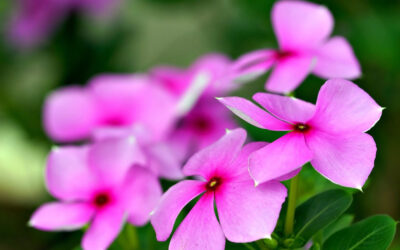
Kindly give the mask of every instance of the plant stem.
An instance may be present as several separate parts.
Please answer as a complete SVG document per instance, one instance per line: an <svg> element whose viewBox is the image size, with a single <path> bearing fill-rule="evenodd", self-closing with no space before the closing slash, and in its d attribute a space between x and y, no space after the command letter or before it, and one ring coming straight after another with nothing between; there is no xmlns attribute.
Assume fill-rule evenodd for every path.
<svg viewBox="0 0 400 250"><path fill-rule="evenodd" d="M293 232L294 222L294 218L296 205L298 186L299 178L299 174L293 178L291 179L290 186L288 201L288 204L286 217L284 230L285 234L285 236L289 236Z"/></svg>

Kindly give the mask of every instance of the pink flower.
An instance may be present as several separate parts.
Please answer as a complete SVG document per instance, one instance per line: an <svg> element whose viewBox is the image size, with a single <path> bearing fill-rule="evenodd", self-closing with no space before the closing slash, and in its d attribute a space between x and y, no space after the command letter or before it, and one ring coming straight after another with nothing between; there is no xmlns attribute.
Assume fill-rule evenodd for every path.
<svg viewBox="0 0 400 250"><path fill-rule="evenodd" d="M150 212L155 206L161 196L162 191L157 178L152 172L142 167L145 158L137 147L133 137L114 140L105 140L90 146L73 146L58 148L51 152L47 162L46 183L49 192L59 200L42 205L33 215L29 224L37 229L49 231L63 231L76 230L90 222L90 227L85 233L82 242L82 247L86 250L92 250L106 249L118 235L126 219L131 223L138 226L143 225L148 221Z"/></svg>
<svg viewBox="0 0 400 250"><path fill-rule="evenodd" d="M78 86L68 87L58 90L51 94L46 101L44 109L44 123L45 129L49 136L53 139L60 142L69 142L90 138L97 129L110 128L131 128L137 126L145 127L151 134L154 140L164 137L169 130L175 118L175 101L173 97L163 89L144 76L136 75L102 75L91 80L88 87L82 87Z"/></svg>
<svg viewBox="0 0 400 250"><path fill-rule="evenodd" d="M175 152L180 159L185 160L193 153L209 145L219 138L224 135L226 128L234 128L234 123L232 117L215 101L214 97L226 94L237 86L231 82L223 82L219 81L226 72L230 64L230 60L225 56L218 54L209 54L202 57L195 62L187 70L165 66L155 68L150 75L165 88L174 95L177 103L176 110L177 117L175 126L170 134L168 141Z"/></svg>
<svg viewBox="0 0 400 250"><path fill-rule="evenodd" d="M251 124L258 127L271 130L286 131L291 131L279 139L252 154L249 160L249 170L256 183L260 183L275 179L285 174L298 172L303 164L309 161L316 170L331 181L339 185L361 189L373 168L376 154L376 146L372 137L366 133L380 118L383 109L365 92L350 81L339 79L327 81L322 87L319 93L316 105L294 98L264 93L258 93L254 95L253 99L266 109L268 113L251 102L239 97L233 97L221 98L220 101L240 117Z"/></svg>
<svg viewBox="0 0 400 250"><path fill-rule="evenodd" d="M215 143L192 156L184 168L184 175L189 176L198 176L198 180L185 180L171 187L163 196L159 204L151 217L151 222L156 232L157 239L161 241L167 240L173 228L175 220L180 212L191 200L200 195L201 197L177 229L171 239L169 249L200 249L211 249L215 250L224 249L225 237L232 242L248 242L269 237L273 231L277 221L282 204L286 196L286 189L282 184L276 181L272 181L261 185L256 188L248 173L247 166L249 154L265 145L267 143L251 143L241 148L247 136L243 129L236 129L229 132ZM214 201L218 212L219 223L217 220L214 209Z"/></svg>
<svg viewBox="0 0 400 250"><path fill-rule="evenodd" d="M326 79L333 78L340 78L353 79L359 77L361 73L360 67L351 47L345 38L337 36L332 38L328 38L332 31L334 22L331 14L328 9L322 6L303 1L290 1L284 0L276 3L272 11L272 22L280 48L279 50L265 49L252 52L241 57L236 61L232 67L232 78L243 81L247 81L264 73L274 66L274 68L266 83L266 89L270 91L282 93L287 93L294 90L306 77L311 72L318 76Z"/></svg>
<svg viewBox="0 0 400 250"><path fill-rule="evenodd" d="M13 16L9 26L9 32L10 40L17 46L23 48L28 48L33 47L43 42L57 25L64 20L69 13L75 10L82 10L93 15L107 15L108 12L112 12L112 8L117 5L116 0L19 0L17 9Z"/></svg>

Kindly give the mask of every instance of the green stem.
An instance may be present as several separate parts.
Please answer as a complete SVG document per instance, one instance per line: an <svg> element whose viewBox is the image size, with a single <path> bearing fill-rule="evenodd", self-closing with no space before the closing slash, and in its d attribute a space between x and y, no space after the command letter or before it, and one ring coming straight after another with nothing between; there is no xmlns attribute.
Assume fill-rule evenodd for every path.
<svg viewBox="0 0 400 250"><path fill-rule="evenodd" d="M287 213L286 216L284 232L285 230L285 236L288 236L293 233L294 222L294 218L296 205L298 186L299 180L299 175L296 175L295 177L291 179L290 186L288 201Z"/></svg>

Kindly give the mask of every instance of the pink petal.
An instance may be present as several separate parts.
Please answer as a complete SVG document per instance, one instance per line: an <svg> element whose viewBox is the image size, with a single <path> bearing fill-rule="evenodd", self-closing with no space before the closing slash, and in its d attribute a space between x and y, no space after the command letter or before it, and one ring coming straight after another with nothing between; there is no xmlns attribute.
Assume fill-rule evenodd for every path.
<svg viewBox="0 0 400 250"><path fill-rule="evenodd" d="M256 105L249 101L243 98L239 97L225 97L223 98L218 98L218 100L228 108L235 114L247 122L254 126L270 130L285 131L292 129L290 125L274 117Z"/></svg>
<svg viewBox="0 0 400 250"><path fill-rule="evenodd" d="M225 246L225 238L220 226L216 218L214 210L214 198L213 194L204 194L199 200L180 225L172 237L169 248L171 250L183 249L200 250L223 250Z"/></svg>
<svg viewBox="0 0 400 250"><path fill-rule="evenodd" d="M186 70L167 66L160 66L151 70L151 77L154 79L161 85L171 93L176 96L181 96L185 91L189 84L189 79L186 73Z"/></svg>
<svg viewBox="0 0 400 250"><path fill-rule="evenodd" d="M89 94L83 89L79 87L69 87L67 88L61 89L51 94L47 99L44 108L44 125L46 131L53 140L64 142L68 142L83 139L89 136L92 130L98 124L98 117L96 104Z"/></svg>
<svg viewBox="0 0 400 250"><path fill-rule="evenodd" d="M321 47L317 50L317 63L313 71L313 73L321 77L329 79L330 78L341 78L352 79L357 78L361 76L361 69L358 61L355 55L351 46L345 38L341 37L333 37L326 43Z"/></svg>
<svg viewBox="0 0 400 250"><path fill-rule="evenodd" d="M249 156L254 152L264 147L269 144L266 142L253 142L246 144L242 149L236 158L232 164L231 162L229 169L231 170L228 172L230 176L234 177L236 181L241 179L246 180L251 180L248 170L248 168Z"/></svg>
<svg viewBox="0 0 400 250"><path fill-rule="evenodd" d="M54 230L59 231L70 231L78 229L82 227L89 222L94 213L93 209L90 205L83 203L68 203L52 202L43 205L37 210L33 214L29 222L29 225L38 229L43 230L50 231Z"/></svg>
<svg viewBox="0 0 400 250"><path fill-rule="evenodd" d="M380 119L382 112L382 108L364 91L352 82L341 79L337 79L333 80L328 80L322 87L319 93L316 106L316 112L310 123L322 130L331 133L342 133L364 132L370 129Z"/></svg>
<svg viewBox="0 0 400 250"><path fill-rule="evenodd" d="M118 139L108 139L96 143L90 148L89 155L89 160L91 168L98 176L101 181L106 184L117 185L121 183L125 177L130 167L135 163L144 165L146 162L146 158L138 147L137 143L134 137L125 137Z"/></svg>
<svg viewBox="0 0 400 250"><path fill-rule="evenodd" d="M280 60L276 65L272 71L267 81L265 86L266 90L273 92L282 93L288 93L296 89L304 80L307 76L312 70L315 64L315 59L311 56L304 55L300 56L293 56Z"/></svg>
<svg viewBox="0 0 400 250"><path fill-rule="evenodd" d="M313 48L319 45L326 40L332 31L334 22L332 15L326 7L308 2L302 1L279 1L274 6L272 12L272 23L281 49L286 50L297 50Z"/></svg>
<svg viewBox="0 0 400 250"><path fill-rule="evenodd" d="M157 174L162 177L168 179L175 180L183 178L183 174L181 168L181 163L178 157L174 153L172 149L165 143L155 143L157 144L152 144L146 147L146 152L148 156L150 168L154 169Z"/></svg>
<svg viewBox="0 0 400 250"><path fill-rule="evenodd" d="M192 180L185 180L173 186L163 195L158 205L154 211L151 216L151 223L156 233L157 240L162 241L167 240L172 231L175 221L180 212L185 206L189 202L201 193L205 191L204 186L204 182Z"/></svg>
<svg viewBox="0 0 400 250"><path fill-rule="evenodd" d="M308 121L315 113L315 106L312 104L293 97L289 97L271 94L265 93L256 93L253 97L254 100L262 106L269 112L280 119L291 123L295 124L299 122L304 123Z"/></svg>
<svg viewBox="0 0 400 250"><path fill-rule="evenodd" d="M342 137L335 135L331 135L321 132L317 132L306 138L307 143L314 154L314 156L311 163L316 170L328 179L337 184L343 186L361 189L372 170L376 154L376 146L374 140L370 135L363 133Z"/></svg>
<svg viewBox="0 0 400 250"><path fill-rule="evenodd" d="M275 61L275 51L271 50L263 49L264 50L259 50L248 53L242 56L235 61L232 65L230 71L231 77L233 81L240 82L246 82L256 78L260 75L268 71Z"/></svg>
<svg viewBox="0 0 400 250"><path fill-rule="evenodd" d="M228 167L235 157L236 158L240 151L242 146L246 139L246 131L240 128L226 132L228 133L223 137L213 144L206 148L198 152L191 157L186 164L183 169L183 173L187 176L201 176L207 179L217 171L222 171Z"/></svg>
<svg viewBox="0 0 400 250"><path fill-rule="evenodd" d="M250 155L249 162L249 168L250 174L253 178L256 184L266 182L283 176L290 173L295 170L302 167L306 163L312 159L312 154L305 142L304 135L299 133L291 132Z"/></svg>
<svg viewBox="0 0 400 250"><path fill-rule="evenodd" d="M120 126L118 127L130 126L134 124L142 124L151 131L154 137L163 137L173 123L175 116L175 99L166 91L157 85L147 77L142 75L102 75L91 80L90 85L90 89L100 106L102 111L102 126Z"/></svg>
<svg viewBox="0 0 400 250"><path fill-rule="evenodd" d="M162 189L160 185L159 181L156 175L150 171L144 168L137 166L133 166L130 170L121 191L123 194L123 198L126 204L126 209L129 213L128 221L134 225L139 226L143 225L147 223L150 217L150 212L155 208L159 201L161 197L162 193Z"/></svg>
<svg viewBox="0 0 400 250"><path fill-rule="evenodd" d="M88 147L67 146L52 150L48 158L46 173L46 184L49 191L53 196L65 201L82 200L90 199L93 189L98 186L96 177L92 172L88 165Z"/></svg>
<svg viewBox="0 0 400 250"><path fill-rule="evenodd" d="M88 230L85 233L82 240L82 248L86 250L90 250L107 249L114 240L118 235L122 229L124 222L125 213L121 207L113 206L99 212L96 215Z"/></svg>
<svg viewBox="0 0 400 250"><path fill-rule="evenodd" d="M252 181L244 182L233 182L226 185L221 191L216 193L216 202L219 218L224 234L229 241L236 242L250 242L265 238L270 238L273 231L276 225L282 205L285 200L287 193L285 186L278 182L272 181L255 187Z"/></svg>

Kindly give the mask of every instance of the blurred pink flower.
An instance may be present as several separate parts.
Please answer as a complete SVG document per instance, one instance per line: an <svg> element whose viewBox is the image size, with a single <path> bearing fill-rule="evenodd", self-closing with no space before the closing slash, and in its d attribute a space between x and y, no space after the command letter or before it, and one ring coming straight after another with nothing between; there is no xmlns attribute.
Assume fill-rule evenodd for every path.
<svg viewBox="0 0 400 250"><path fill-rule="evenodd" d="M303 1L292 1L284 0L276 3L272 11L272 22L280 48L279 50L265 49L252 52L242 56L233 65L229 77L241 81L247 81L256 77L266 72L273 66L274 68L266 83L266 90L282 93L287 93L294 90L306 77L311 72L323 78L340 78L353 79L361 76L361 69L350 45L345 38L337 36L332 38L328 38L333 29L334 20L328 9L323 6Z"/></svg>
<svg viewBox="0 0 400 250"><path fill-rule="evenodd" d="M132 128L136 126L141 126L148 130L154 140L157 140L164 137L169 130L175 118L175 100L170 94L145 76L137 75L102 75L91 80L88 87L79 87L81 86L68 87L55 91L47 98L44 109L44 126L47 133L52 139L61 142L70 142L89 138L94 134L97 129L112 128Z"/></svg>
<svg viewBox="0 0 400 250"><path fill-rule="evenodd" d="M268 111L262 109L245 99L237 97L222 98L219 100L241 118L253 125L265 129L283 131L292 131L279 139L252 154L249 160L249 170L256 183L260 183L275 179L285 174L299 171L302 165L309 161L316 170L331 181L339 185L361 189L373 168L376 154L376 146L372 137L366 133L381 117L382 109L369 95L352 82L340 79L326 81L319 93L316 105L290 97L261 93L254 94L253 99Z"/></svg>
<svg viewBox="0 0 400 250"><path fill-rule="evenodd" d="M33 47L43 42L57 25L64 20L69 13L75 10L81 10L92 15L101 16L108 15L120 0L19 0L17 3L17 8L11 19L9 26L9 37L11 41L16 47L25 48Z"/></svg>
<svg viewBox="0 0 400 250"><path fill-rule="evenodd" d="M250 177L247 169L248 157L252 152L266 145L266 143L251 143L241 148L246 138L246 132L242 129L236 129L229 132L215 143L192 156L183 169L185 176L198 176L200 180L185 180L171 187L163 196L159 204L151 217L151 222L156 232L157 239L165 242L171 233L176 219L181 210L194 198L202 194L198 201L177 229L171 239L169 249L192 249L196 250L211 249L224 249L225 237L232 242L248 242L269 237L274 229L287 192L284 186L275 180L255 187ZM214 210L214 200L217 208L219 221L218 223Z"/></svg>
<svg viewBox="0 0 400 250"><path fill-rule="evenodd" d="M215 100L215 96L225 95L230 91L239 86L231 82L226 81L224 82L220 81L231 63L229 59L223 55L219 54L209 54L200 58L196 61L187 69L182 69L165 66L155 68L151 71L150 75L166 89L175 96L176 103L176 121L175 126L170 135L168 140L171 146L180 159L185 160L193 153L209 145L225 134L225 129L235 127L234 122L230 114Z"/></svg>
<svg viewBox="0 0 400 250"><path fill-rule="evenodd" d="M148 221L150 211L154 209L161 196L162 190L156 176L150 171L142 166L145 158L138 148L133 137L129 137L116 140L105 140L90 146L71 146L54 149L49 155L46 173L46 184L50 193L59 200L42 205L33 215L29 223L33 227L41 230L56 231L67 231L79 229L89 222L91 227L85 232L82 242L83 249L88 250L106 249L118 235L126 219L131 223L138 226L143 225Z"/></svg>

